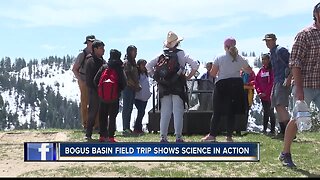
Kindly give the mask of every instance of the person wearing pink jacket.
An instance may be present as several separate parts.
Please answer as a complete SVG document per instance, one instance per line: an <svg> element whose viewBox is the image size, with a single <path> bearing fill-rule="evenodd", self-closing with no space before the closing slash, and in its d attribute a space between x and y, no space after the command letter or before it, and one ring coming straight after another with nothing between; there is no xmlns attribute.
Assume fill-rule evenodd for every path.
<svg viewBox="0 0 320 180"><path fill-rule="evenodd" d="M263 113L264 111L263 118L263 133L266 133L266 131L268 127L269 117L270 119L271 126L270 130L271 135L275 133L275 124L276 120L275 119L274 108L271 108L271 95L274 78L274 76L270 61L270 55L268 54L263 54L262 57L262 61L263 67L260 69L255 78L255 88L257 93L261 100L263 107Z"/></svg>

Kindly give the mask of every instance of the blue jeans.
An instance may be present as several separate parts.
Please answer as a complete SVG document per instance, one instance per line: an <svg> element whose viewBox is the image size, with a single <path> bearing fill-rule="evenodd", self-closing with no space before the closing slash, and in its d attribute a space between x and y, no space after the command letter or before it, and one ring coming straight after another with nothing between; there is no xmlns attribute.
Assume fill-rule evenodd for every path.
<svg viewBox="0 0 320 180"><path fill-rule="evenodd" d="M122 94L123 100L123 110L122 114L123 126L123 130L130 129L130 124L131 116L133 108L133 106L135 99L135 91L128 87L127 87L123 90Z"/></svg>
<svg viewBox="0 0 320 180"><path fill-rule="evenodd" d="M136 99L135 100L135 105L137 109L138 113L137 111L137 116L134 126L134 130L141 131L142 131L142 121L145 114L145 111L147 104L148 101L144 101Z"/></svg>

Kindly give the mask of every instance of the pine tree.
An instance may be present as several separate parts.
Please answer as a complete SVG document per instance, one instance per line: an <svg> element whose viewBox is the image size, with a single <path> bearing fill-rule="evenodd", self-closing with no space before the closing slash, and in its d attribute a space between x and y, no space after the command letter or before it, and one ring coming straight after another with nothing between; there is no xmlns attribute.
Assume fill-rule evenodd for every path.
<svg viewBox="0 0 320 180"><path fill-rule="evenodd" d="M35 121L33 116L33 112L31 112L30 115L30 119L29 123L30 121L30 125L29 129L37 129L37 125L36 121Z"/></svg>
<svg viewBox="0 0 320 180"><path fill-rule="evenodd" d="M16 111L13 115L13 124L15 129L21 129L21 124L20 126L19 118L17 117L19 117Z"/></svg>
<svg viewBox="0 0 320 180"><path fill-rule="evenodd" d="M7 72L11 72L12 70L11 63L11 59L9 57L5 57L4 62L4 70Z"/></svg>
<svg viewBox="0 0 320 180"><path fill-rule="evenodd" d="M32 70L32 63L31 60L28 64L28 73L30 81L32 79L32 75L31 77L33 71Z"/></svg>
<svg viewBox="0 0 320 180"><path fill-rule="evenodd" d="M13 69L15 72L18 72L25 67L26 67L26 60L25 62L24 58L16 58L15 61L15 65Z"/></svg>
<svg viewBox="0 0 320 180"><path fill-rule="evenodd" d="M45 99L43 99L40 104L40 108L39 119L41 122L47 122L48 107L47 102Z"/></svg>
<svg viewBox="0 0 320 180"><path fill-rule="evenodd" d="M0 93L0 130L4 130L6 128L7 120L7 113L4 101L3 102L3 98Z"/></svg>
<svg viewBox="0 0 320 180"><path fill-rule="evenodd" d="M40 90L38 90L38 93L37 93L39 101L41 102L44 98L44 94L45 90L44 91L43 83L41 83L40 86Z"/></svg>

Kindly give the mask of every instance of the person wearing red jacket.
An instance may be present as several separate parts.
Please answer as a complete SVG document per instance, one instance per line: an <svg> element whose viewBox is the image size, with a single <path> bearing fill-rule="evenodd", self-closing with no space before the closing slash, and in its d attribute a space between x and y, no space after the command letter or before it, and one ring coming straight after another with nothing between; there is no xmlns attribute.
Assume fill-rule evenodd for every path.
<svg viewBox="0 0 320 180"><path fill-rule="evenodd" d="M261 100L264 114L263 115L263 133L266 133L266 131L268 127L269 117L270 119L271 126L270 130L271 135L275 133L275 124L276 120L274 112L274 108L271 108L271 94L274 78L273 72L270 61L270 55L268 54L263 54L262 57L262 62L263 66L259 71L256 76L255 81L255 88L257 93Z"/></svg>

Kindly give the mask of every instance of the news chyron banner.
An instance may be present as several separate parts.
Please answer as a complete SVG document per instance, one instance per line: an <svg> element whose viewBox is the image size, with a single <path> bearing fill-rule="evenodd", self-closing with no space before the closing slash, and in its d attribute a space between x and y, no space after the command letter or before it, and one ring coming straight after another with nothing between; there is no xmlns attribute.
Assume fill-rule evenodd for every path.
<svg viewBox="0 0 320 180"><path fill-rule="evenodd" d="M80 161L241 161L252 162L260 160L260 148L259 143L244 142L226 143L193 143L189 142L183 143L161 143L141 142L105 143L61 142L45 142L41 143L37 142L26 142L24 145L24 161L65 161L69 162Z"/></svg>

